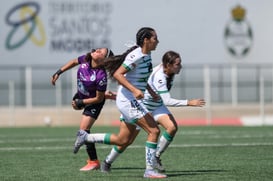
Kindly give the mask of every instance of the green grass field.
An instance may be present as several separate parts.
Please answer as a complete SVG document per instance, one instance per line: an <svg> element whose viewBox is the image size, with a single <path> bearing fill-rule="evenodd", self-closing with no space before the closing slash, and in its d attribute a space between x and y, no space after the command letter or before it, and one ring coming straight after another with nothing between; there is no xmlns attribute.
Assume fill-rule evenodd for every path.
<svg viewBox="0 0 273 181"><path fill-rule="evenodd" d="M167 170L168 178L163 180L176 180L182 181L199 180L214 181L233 180L244 181L255 180L260 181L273 180L273 127L180 127L178 132L173 142L168 149L162 156L162 162ZM122 154L112 166L112 172L108 174L101 173L100 171L80 172L79 170L86 162L87 157L84 147L75 156L72 152L77 127L46 127L44 128L0 128L0 181L12 180L21 181L36 181L38 180L49 181L53 180L60 181L112 180L125 181L144 180L143 175L145 167L144 147L146 138L146 134L143 130L135 142ZM110 145L97 144L98 157L102 161L111 149ZM118 132L118 127L94 127L93 132Z"/></svg>

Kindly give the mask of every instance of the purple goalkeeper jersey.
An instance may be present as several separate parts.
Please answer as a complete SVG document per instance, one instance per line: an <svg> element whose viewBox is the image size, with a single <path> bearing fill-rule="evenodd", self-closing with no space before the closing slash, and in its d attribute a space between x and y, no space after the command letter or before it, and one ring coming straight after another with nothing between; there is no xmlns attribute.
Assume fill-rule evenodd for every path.
<svg viewBox="0 0 273 181"><path fill-rule="evenodd" d="M78 63L80 64L78 69L77 76L77 89L79 96L81 99L90 98L96 97L96 91L106 91L107 87L107 74L104 68L92 68L89 62L85 62L85 55L82 56L78 57Z"/></svg>

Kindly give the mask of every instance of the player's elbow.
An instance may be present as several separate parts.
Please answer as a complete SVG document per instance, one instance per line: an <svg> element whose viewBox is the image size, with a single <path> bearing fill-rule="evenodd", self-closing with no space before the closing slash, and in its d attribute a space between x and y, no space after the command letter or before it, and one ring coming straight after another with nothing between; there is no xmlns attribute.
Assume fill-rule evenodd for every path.
<svg viewBox="0 0 273 181"><path fill-rule="evenodd" d="M106 96L99 96L97 99L97 103L100 103L104 101L105 97Z"/></svg>

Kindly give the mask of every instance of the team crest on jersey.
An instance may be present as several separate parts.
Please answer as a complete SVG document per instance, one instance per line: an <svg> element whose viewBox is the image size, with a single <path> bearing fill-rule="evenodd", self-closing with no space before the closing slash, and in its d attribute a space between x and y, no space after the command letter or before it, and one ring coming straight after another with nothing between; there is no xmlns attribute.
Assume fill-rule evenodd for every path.
<svg viewBox="0 0 273 181"><path fill-rule="evenodd" d="M96 75L94 71L93 73L90 77L90 81L95 81L96 79Z"/></svg>

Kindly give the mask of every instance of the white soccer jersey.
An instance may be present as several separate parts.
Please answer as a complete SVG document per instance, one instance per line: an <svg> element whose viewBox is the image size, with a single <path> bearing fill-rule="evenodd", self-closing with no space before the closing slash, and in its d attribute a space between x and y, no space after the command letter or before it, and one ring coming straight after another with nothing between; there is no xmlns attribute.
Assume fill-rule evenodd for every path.
<svg viewBox="0 0 273 181"><path fill-rule="evenodd" d="M141 52L141 48L139 47L134 50L127 55L122 65L123 66L129 71L125 74L126 78L130 83L143 92L145 92L147 86L147 82L150 75L152 71L152 65L151 58L150 54L144 54ZM136 99L133 95L133 93L126 88L121 85L120 84L118 91L116 99L116 104L118 108L122 115L121 116L126 122L134 124L138 119L144 116L149 112L143 103L142 100L136 100Z"/></svg>
<svg viewBox="0 0 273 181"><path fill-rule="evenodd" d="M179 100L171 98L170 92L169 91L171 88L173 84L173 79L167 81L168 77L164 72L163 65L161 64L154 68L152 73L148 80L148 83L153 90L158 94L160 95L161 99L156 101L152 97L147 90L145 91L144 102L145 106L151 111L153 111L164 104L164 105L169 106L177 107L182 106L186 106L187 104L187 100Z"/></svg>
<svg viewBox="0 0 273 181"><path fill-rule="evenodd" d="M130 83L143 92L146 90L148 78L152 72L152 68L151 55L149 54L143 54L141 50L141 47L138 47L127 55L122 65L123 66L129 71L125 74L126 79L130 82ZM125 97L132 95L132 92L122 86L120 88L120 93L124 94Z"/></svg>

